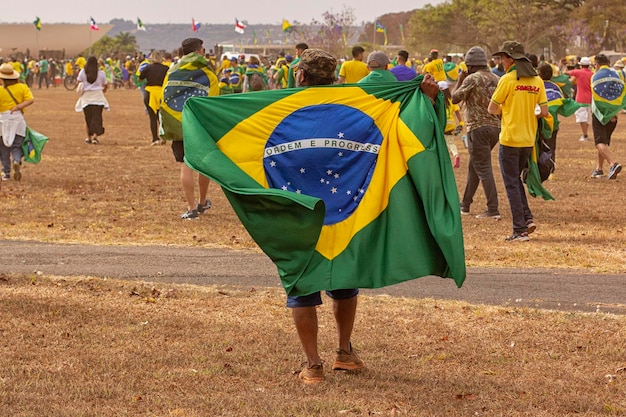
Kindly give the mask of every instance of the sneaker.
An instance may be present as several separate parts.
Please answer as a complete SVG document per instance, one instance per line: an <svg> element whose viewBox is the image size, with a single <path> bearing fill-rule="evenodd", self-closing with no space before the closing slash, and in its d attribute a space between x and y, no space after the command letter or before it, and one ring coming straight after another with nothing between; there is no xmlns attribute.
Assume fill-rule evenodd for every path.
<svg viewBox="0 0 626 417"><path fill-rule="evenodd" d="M324 372L322 364L313 365L309 367L307 362L305 362L305 365L299 374L299 379L303 381L306 384L311 384L323 382L325 378L324 376Z"/></svg>
<svg viewBox="0 0 626 417"><path fill-rule="evenodd" d="M580 142L584 142L589 141L589 137L586 135L581 135L579 139Z"/></svg>
<svg viewBox="0 0 626 417"><path fill-rule="evenodd" d="M364 362L358 357L356 353L352 348L350 343L350 352L346 352L345 350L338 348L336 350L336 357L332 369L335 370L350 370L348 371L364 368L365 366Z"/></svg>
<svg viewBox="0 0 626 417"><path fill-rule="evenodd" d="M461 206L460 213L461 211L461 215L470 215L470 211L469 207L467 207Z"/></svg>
<svg viewBox="0 0 626 417"><path fill-rule="evenodd" d="M193 210L189 210L184 213L179 217L182 219L187 220L191 220L198 219L199 216L198 211L199 210L194 209Z"/></svg>
<svg viewBox="0 0 626 417"><path fill-rule="evenodd" d="M84 140L86 144L91 144L92 142L91 138L87 137L89 138L87 138Z"/></svg>
<svg viewBox="0 0 626 417"><path fill-rule="evenodd" d="M549 181L553 181L555 180L555 176L553 172L551 173L550 173L547 179Z"/></svg>
<svg viewBox="0 0 626 417"><path fill-rule="evenodd" d="M6 181L10 180L11 177L10 174L6 173L7 174L3 174L2 179L2 181Z"/></svg>
<svg viewBox="0 0 626 417"><path fill-rule="evenodd" d="M476 216L477 219L487 218L491 218L496 220L500 220L501 218L500 214L497 212L494 213L487 211L484 212Z"/></svg>
<svg viewBox="0 0 626 417"><path fill-rule="evenodd" d="M528 235L529 234L533 233L536 229L536 225L533 220L534 219L530 219L526 221L527 231Z"/></svg>
<svg viewBox="0 0 626 417"><path fill-rule="evenodd" d="M455 155L453 159L453 167L455 168L459 168L460 166L460 157L459 155Z"/></svg>
<svg viewBox="0 0 626 417"><path fill-rule="evenodd" d="M616 163L614 163L611 167L607 176L607 179L611 180L617 178L617 174L621 172L622 168L622 167L620 164Z"/></svg>
<svg viewBox="0 0 626 417"><path fill-rule="evenodd" d="M592 178L599 178L603 176L604 176L603 171L601 170L596 169L592 172L591 177Z"/></svg>
<svg viewBox="0 0 626 417"><path fill-rule="evenodd" d="M530 240L527 232L515 232L510 236L504 239L508 242L519 241L528 241Z"/></svg>
<svg viewBox="0 0 626 417"><path fill-rule="evenodd" d="M157 146L164 145L165 143L165 141L161 139L156 139L158 140L153 140L151 144L153 146Z"/></svg>
<svg viewBox="0 0 626 417"><path fill-rule="evenodd" d="M97 145L99 144L99 140L97 138L93 138L91 141L92 144Z"/></svg>
<svg viewBox="0 0 626 417"><path fill-rule="evenodd" d="M16 181L20 181L22 176L21 172L20 171L21 166L20 166L19 162L13 162L13 177Z"/></svg>
<svg viewBox="0 0 626 417"><path fill-rule="evenodd" d="M197 209L196 209L199 214L203 214L205 211L209 210L212 206L211 201L208 199L206 199L204 204L200 203L197 204Z"/></svg>

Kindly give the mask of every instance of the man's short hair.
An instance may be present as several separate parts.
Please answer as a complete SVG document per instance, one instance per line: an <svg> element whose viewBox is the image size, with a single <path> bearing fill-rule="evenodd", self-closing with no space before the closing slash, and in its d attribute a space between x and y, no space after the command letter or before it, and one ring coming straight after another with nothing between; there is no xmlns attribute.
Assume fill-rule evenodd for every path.
<svg viewBox="0 0 626 417"><path fill-rule="evenodd" d="M364 53L364 48L360 46L354 46L352 49L352 54L353 58L355 58L360 54Z"/></svg>
<svg viewBox="0 0 626 417"><path fill-rule="evenodd" d="M595 56L595 63L601 66L606 65L610 65L610 61L609 59L606 55L602 54L599 54Z"/></svg>
<svg viewBox="0 0 626 417"><path fill-rule="evenodd" d="M551 79L553 75L553 69L551 65L546 63L541 63L537 68L537 72L541 79L547 81L551 80Z"/></svg>
<svg viewBox="0 0 626 417"><path fill-rule="evenodd" d="M203 44L202 40L198 38L188 38L184 40L183 40L181 45L182 47L182 51L183 55L189 54L189 53L198 51L202 48Z"/></svg>
<svg viewBox="0 0 626 417"><path fill-rule="evenodd" d="M305 43L298 43L295 47L295 49L299 50L303 50L303 51L308 49L310 47Z"/></svg>
<svg viewBox="0 0 626 417"><path fill-rule="evenodd" d="M404 50L400 50L400 51L396 54L404 59L404 61L408 61L409 55L408 51Z"/></svg>

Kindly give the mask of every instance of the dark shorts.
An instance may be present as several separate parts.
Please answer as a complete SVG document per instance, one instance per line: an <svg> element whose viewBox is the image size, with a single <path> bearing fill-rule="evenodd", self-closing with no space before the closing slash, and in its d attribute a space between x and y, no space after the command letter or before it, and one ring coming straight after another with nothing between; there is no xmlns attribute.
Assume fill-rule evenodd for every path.
<svg viewBox="0 0 626 417"><path fill-rule="evenodd" d="M173 140L171 146L174 155L177 162L184 162L184 150L183 141L181 140Z"/></svg>
<svg viewBox="0 0 626 417"><path fill-rule="evenodd" d="M287 296L287 308L302 307L308 307L320 305L322 304L321 293L318 292L304 296ZM326 295L333 299L341 300L342 299L348 299L358 295L359 291L358 289L339 289L341 290L326 291Z"/></svg>
<svg viewBox="0 0 626 417"><path fill-rule="evenodd" d="M609 146L611 141L611 136L617 125L617 120L613 121L609 121L605 126L598 120L594 113L592 120L592 128L594 136L594 144L604 144Z"/></svg>

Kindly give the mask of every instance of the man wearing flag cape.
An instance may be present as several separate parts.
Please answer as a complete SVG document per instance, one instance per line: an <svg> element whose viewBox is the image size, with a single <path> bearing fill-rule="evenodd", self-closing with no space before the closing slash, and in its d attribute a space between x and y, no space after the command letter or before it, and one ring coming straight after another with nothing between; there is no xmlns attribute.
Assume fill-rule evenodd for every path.
<svg viewBox="0 0 626 417"><path fill-rule="evenodd" d="M609 68L610 62L609 58L603 53L595 56L596 71L591 79L592 99L592 127L595 145L598 153L596 168L592 176L597 177L602 176L604 161L608 162L609 168L607 179L614 180L621 171L623 167L614 160L613 156L609 149L612 134L617 124L617 114L626 107L626 89L617 72Z"/></svg>
<svg viewBox="0 0 626 417"><path fill-rule="evenodd" d="M265 91L249 95L191 98L184 104L185 160L190 166L218 182L245 227L261 248L276 264L307 361L299 376L306 384L324 381L324 371L317 344L318 329L316 307L322 303L320 291L325 290L332 299L339 341L332 369L337 370L357 370L365 365L352 349L351 338L356 311L358 288L376 288L430 275L453 278L459 287L465 278L464 250L457 189L441 126L445 123L445 112L437 84L429 74L408 82L329 85L335 82L336 59L324 51L306 49L295 72L299 88Z"/></svg>

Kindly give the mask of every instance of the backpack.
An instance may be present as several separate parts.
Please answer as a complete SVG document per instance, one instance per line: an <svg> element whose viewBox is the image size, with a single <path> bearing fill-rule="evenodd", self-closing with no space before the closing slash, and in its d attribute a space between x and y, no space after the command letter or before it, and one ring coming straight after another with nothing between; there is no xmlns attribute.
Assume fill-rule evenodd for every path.
<svg viewBox="0 0 626 417"><path fill-rule="evenodd" d="M552 150L547 144L543 138L539 138L539 145L537 150L538 154L537 159L537 165L541 182L543 183L555 169L555 163L552 156L553 154ZM526 183L528 172L528 166L522 172L522 179L524 183Z"/></svg>
<svg viewBox="0 0 626 417"><path fill-rule="evenodd" d="M254 72L256 73L252 73L249 77L249 81L248 82L250 91L259 91L264 90L266 89L266 85L262 75L259 73Z"/></svg>
<svg viewBox="0 0 626 417"><path fill-rule="evenodd" d="M555 166L555 163L553 159L553 153L550 147L546 143L543 139L542 139L538 150L539 154L537 163L539 170L541 182L544 182L554 170Z"/></svg>

